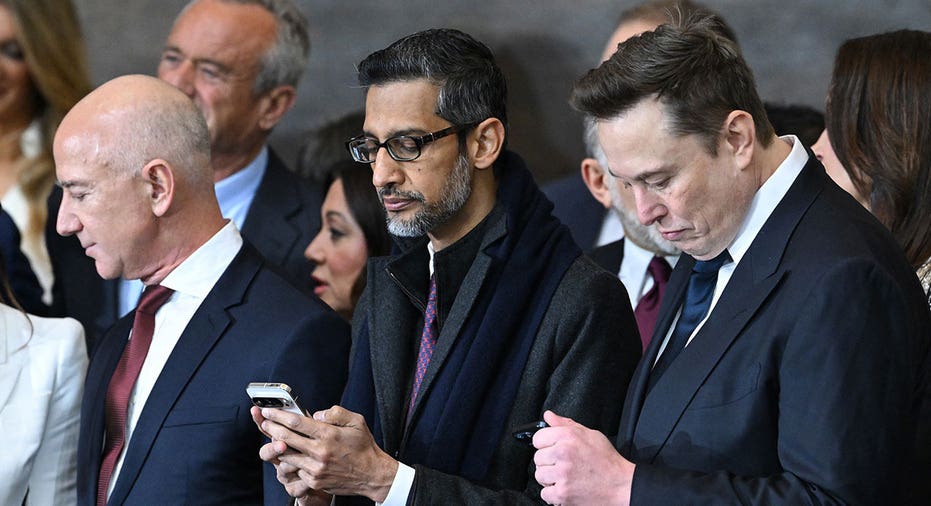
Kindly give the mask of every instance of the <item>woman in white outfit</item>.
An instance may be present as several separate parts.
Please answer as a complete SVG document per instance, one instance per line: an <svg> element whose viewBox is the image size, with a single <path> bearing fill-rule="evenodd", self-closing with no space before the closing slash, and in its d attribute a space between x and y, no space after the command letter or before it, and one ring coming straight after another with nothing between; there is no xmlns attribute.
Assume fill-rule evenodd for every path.
<svg viewBox="0 0 931 506"><path fill-rule="evenodd" d="M12 301L5 274L0 269L0 282L3 286L0 307L0 505L9 506L26 505L68 505L76 503L76 455L83 385L87 362L83 329L77 321L69 318L42 318L27 314L7 304Z"/></svg>

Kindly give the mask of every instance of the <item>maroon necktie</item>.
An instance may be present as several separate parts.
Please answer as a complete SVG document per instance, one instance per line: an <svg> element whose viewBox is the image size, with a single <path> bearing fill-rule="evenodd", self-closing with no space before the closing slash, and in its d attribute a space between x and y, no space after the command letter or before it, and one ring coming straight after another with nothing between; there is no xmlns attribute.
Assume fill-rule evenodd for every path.
<svg viewBox="0 0 931 506"><path fill-rule="evenodd" d="M651 339L658 315L661 301L671 272L671 267L665 259L655 255L649 264L648 269L654 283L651 289L639 300L634 313L638 326L642 343L642 349L645 351Z"/></svg>
<svg viewBox="0 0 931 506"><path fill-rule="evenodd" d="M432 355L437 338L436 331L437 291L435 277L431 276L430 281L430 290L424 318L424 323L419 351L413 386L409 403L407 416L408 424L410 421L410 416Z"/></svg>
<svg viewBox="0 0 931 506"><path fill-rule="evenodd" d="M135 312L132 333L109 383L105 401L106 441L98 480L97 505L102 506L106 504L109 483L114 467L124 445L126 420L129 398L146 356L153 337L155 313L168 299L174 291L159 285L152 285L145 288Z"/></svg>

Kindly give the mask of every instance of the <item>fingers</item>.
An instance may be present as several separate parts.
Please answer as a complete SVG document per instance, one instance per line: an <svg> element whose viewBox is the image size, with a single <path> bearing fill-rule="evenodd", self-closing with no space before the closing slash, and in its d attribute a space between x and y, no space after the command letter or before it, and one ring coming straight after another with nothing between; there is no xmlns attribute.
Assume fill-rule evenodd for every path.
<svg viewBox="0 0 931 506"><path fill-rule="evenodd" d="M261 413L261 409L253 405L250 410L251 417L258 428L265 436L271 438L271 436L265 432L262 428L262 424L265 419Z"/></svg>
<svg viewBox="0 0 931 506"><path fill-rule="evenodd" d="M279 462L279 457L284 454L289 450L288 446L282 441L273 441L260 447L259 454L260 458L264 461L269 462L277 466Z"/></svg>
<svg viewBox="0 0 931 506"><path fill-rule="evenodd" d="M360 415L339 406L334 406L326 410L318 411L313 414L313 418L318 421L338 426L355 426L364 425L364 418Z"/></svg>
<svg viewBox="0 0 931 506"><path fill-rule="evenodd" d="M543 419L552 427L558 427L576 425L576 422L570 418L560 416L549 410L547 410L544 413Z"/></svg>

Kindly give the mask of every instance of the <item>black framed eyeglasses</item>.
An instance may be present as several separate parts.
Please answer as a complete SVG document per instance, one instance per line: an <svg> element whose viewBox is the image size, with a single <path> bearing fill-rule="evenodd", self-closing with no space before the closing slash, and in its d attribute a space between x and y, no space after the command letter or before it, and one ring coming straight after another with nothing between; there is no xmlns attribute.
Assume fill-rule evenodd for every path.
<svg viewBox="0 0 931 506"><path fill-rule="evenodd" d="M452 126L420 136L406 135L395 136L387 139L383 142L371 137L361 136L350 139L345 143L354 161L362 163L373 163L380 148L385 147L389 155L393 160L401 162L412 161L420 157L423 146L446 136L466 130L470 126Z"/></svg>

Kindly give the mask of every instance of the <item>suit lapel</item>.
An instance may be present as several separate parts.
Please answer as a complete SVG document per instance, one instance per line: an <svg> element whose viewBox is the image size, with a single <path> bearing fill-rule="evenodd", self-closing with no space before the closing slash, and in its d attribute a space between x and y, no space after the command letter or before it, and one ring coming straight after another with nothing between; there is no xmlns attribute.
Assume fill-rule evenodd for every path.
<svg viewBox="0 0 931 506"><path fill-rule="evenodd" d="M808 162L759 232L729 281L727 287L702 328L646 396L645 390L649 372L660 346L659 328L666 332L681 303L694 260L684 255L675 269L675 295L672 291L672 278L661 311L661 320L647 353L636 371L634 399L629 399L622 425L624 441L640 450L636 457L643 462L651 462L660 451L694 396L743 329L787 274L780 266L787 245L796 226L824 187L826 176L822 167L810 153Z"/></svg>
<svg viewBox="0 0 931 506"><path fill-rule="evenodd" d="M85 480L83 484L79 483L79 494L83 493L88 505L96 502L97 484L101 461L103 457L102 452L106 427L105 414L105 399L110 380L127 343L134 316L130 314L116 322L102 339L90 364L85 381L81 415L78 466L85 469Z"/></svg>
<svg viewBox="0 0 931 506"><path fill-rule="evenodd" d="M623 239L606 244L595 249L588 253L589 257L597 264L609 272L616 275L619 273L623 258L624 248L623 250L624 240Z"/></svg>
<svg viewBox="0 0 931 506"><path fill-rule="evenodd" d="M668 282L665 294L661 302L661 306L658 318L651 341L637 367L632 378L625 400L618 437L619 447L625 452L631 445L638 421L646 392L650 372L658 354L659 349L684 298L690 272L696 260L683 253L677 262Z"/></svg>
<svg viewBox="0 0 931 506"><path fill-rule="evenodd" d="M242 303L245 292L261 266L261 260L249 243L244 243L243 248L220 278L185 328L160 374L146 402L130 441L118 479L109 502L120 504L125 500L137 477L167 416L202 362L206 359L216 342L220 340L232 322L227 310Z"/></svg>
<svg viewBox="0 0 931 506"><path fill-rule="evenodd" d="M242 228L242 235L252 243L271 264L284 266L289 253L294 247L301 234L300 229L289 220L300 210L301 203L292 185L291 177L276 154L269 148L269 159L264 175L253 200Z"/></svg>
<svg viewBox="0 0 931 506"><path fill-rule="evenodd" d="M396 329L398 333L392 333L391 336L413 335L415 328L397 328L401 322L407 323L409 327L416 326L418 319L422 318L412 305L409 299L392 279L393 274L387 269L388 257L372 261L369 267L374 274L368 277L367 291L376 294L385 294L367 309L368 313L370 350L379 419L382 426L382 437L386 449L400 449L406 404L405 393L409 390L406 382L409 377L412 360L411 342L407 339L397 340L378 329Z"/></svg>

